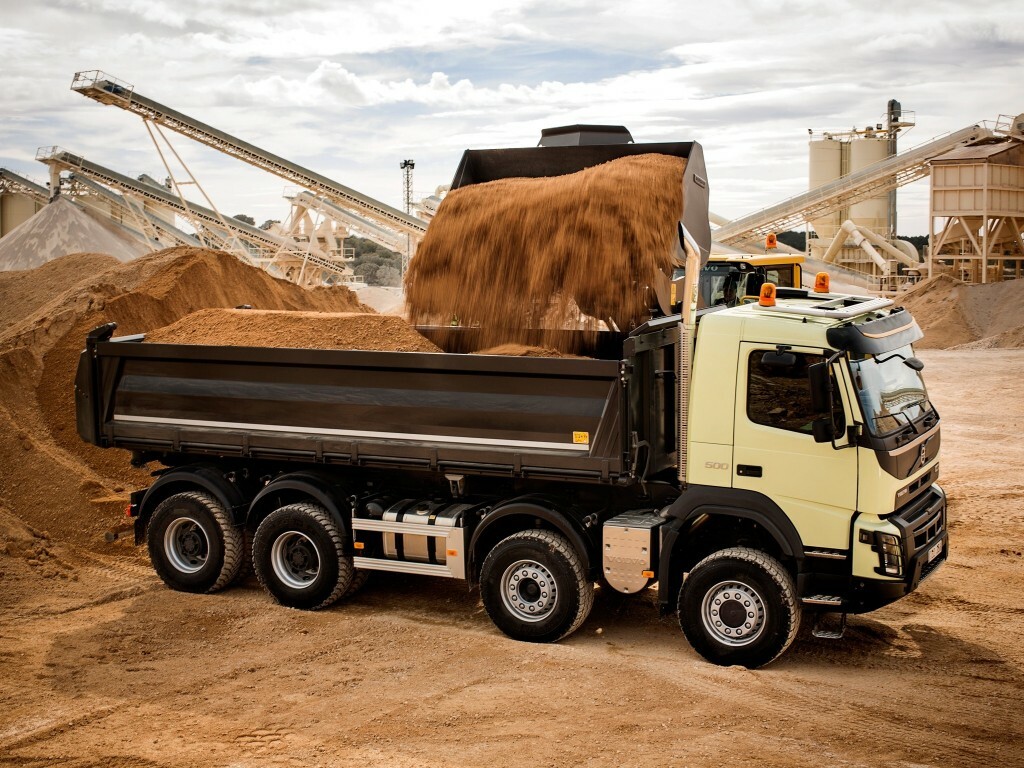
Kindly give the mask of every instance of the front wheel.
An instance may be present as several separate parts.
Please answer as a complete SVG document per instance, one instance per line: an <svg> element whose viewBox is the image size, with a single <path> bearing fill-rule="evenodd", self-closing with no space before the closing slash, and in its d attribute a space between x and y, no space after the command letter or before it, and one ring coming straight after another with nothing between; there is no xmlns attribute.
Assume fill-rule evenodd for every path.
<svg viewBox="0 0 1024 768"><path fill-rule="evenodd" d="M351 555L345 553L345 532L326 509L313 503L301 502L284 506L271 513L258 526L253 541L253 566L260 583L281 604L289 607L312 610L322 609L332 604L348 591L353 582L354 572Z"/></svg>
<svg viewBox="0 0 1024 768"><path fill-rule="evenodd" d="M781 655L793 641L799 628L801 613L793 581L786 569L774 558L761 551L743 547L734 547L716 552L701 560L689 573L680 590L678 604L680 625L690 644L707 660L720 665L736 664L752 668L763 666Z"/></svg>
<svg viewBox="0 0 1024 768"><path fill-rule="evenodd" d="M532 642L550 642L564 638L576 630L586 619L593 605L594 595L593 584L587 580L581 557L566 538L560 534L544 530L527 530L510 536L498 543L485 558L480 577L482 599L488 615L500 630L514 639Z"/></svg>

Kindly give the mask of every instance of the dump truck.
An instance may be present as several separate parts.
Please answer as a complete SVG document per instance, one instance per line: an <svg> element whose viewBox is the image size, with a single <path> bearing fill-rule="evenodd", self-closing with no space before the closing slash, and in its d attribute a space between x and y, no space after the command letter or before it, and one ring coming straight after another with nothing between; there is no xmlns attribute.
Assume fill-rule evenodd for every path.
<svg viewBox="0 0 1024 768"><path fill-rule="evenodd" d="M628 332L579 333L574 342L587 358L542 358L471 354L473 328L420 328L446 352L432 353L181 345L143 342L144 335L117 337L112 322L88 334L75 383L78 432L91 445L131 451L133 464L154 467L154 483L131 494L129 513L161 579L172 589L201 593L223 590L242 575L247 559L267 592L283 606L320 610L354 595L372 570L462 580L479 591L487 614L500 630L517 641L546 642L568 637L586 621L598 589L633 595L655 589L661 612L675 614L691 647L712 663L761 667L783 654L808 618L819 634L839 636L847 614L873 610L909 594L947 558L946 499L938 483L939 416L929 400L912 344L923 335L910 313L886 299L778 287L756 303L698 310L696 280L686 284L683 313L652 318ZM577 144L465 153L456 183L525 175L563 174L636 151L662 151L686 158L685 213L679 214L679 248L690 276L698 274L710 248L703 158L698 143L652 144Z"/></svg>

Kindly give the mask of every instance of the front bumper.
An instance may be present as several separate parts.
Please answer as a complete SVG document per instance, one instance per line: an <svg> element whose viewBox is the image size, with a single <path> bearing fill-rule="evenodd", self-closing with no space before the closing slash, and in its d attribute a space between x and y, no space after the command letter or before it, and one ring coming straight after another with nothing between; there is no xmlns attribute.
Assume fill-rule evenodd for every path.
<svg viewBox="0 0 1024 768"><path fill-rule="evenodd" d="M844 610L851 613L862 613L874 610L900 599L916 589L922 581L935 572L948 559L949 547L947 525L947 507L945 494L939 486L933 485L929 490L886 519L899 529L903 550L904 576L901 580L891 580L855 578L844 604Z"/></svg>

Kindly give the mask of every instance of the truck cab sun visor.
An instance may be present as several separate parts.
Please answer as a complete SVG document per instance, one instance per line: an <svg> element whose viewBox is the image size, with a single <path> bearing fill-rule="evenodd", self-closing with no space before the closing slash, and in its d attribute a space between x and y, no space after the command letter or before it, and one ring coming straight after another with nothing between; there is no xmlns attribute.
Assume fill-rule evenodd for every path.
<svg viewBox="0 0 1024 768"><path fill-rule="evenodd" d="M836 349L844 350L861 355L877 355L902 347L920 340L924 334L910 313L902 309L880 318L860 324L851 324L829 329L826 334L828 342Z"/></svg>

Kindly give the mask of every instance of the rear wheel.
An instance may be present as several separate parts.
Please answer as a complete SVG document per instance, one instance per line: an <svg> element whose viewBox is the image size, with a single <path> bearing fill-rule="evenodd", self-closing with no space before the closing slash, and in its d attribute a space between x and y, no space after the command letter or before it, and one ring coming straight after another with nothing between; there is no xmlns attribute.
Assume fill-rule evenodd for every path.
<svg viewBox="0 0 1024 768"><path fill-rule="evenodd" d="M792 579L780 562L763 552L743 546L719 551L703 559L689 573L680 591L678 605L680 625L691 645L707 660L720 665L738 664L751 668L763 666L781 655L791 644L799 628L801 613Z"/></svg>
<svg viewBox="0 0 1024 768"><path fill-rule="evenodd" d="M303 502L284 506L271 513L258 526L253 542L253 564L257 577L266 590L281 604L295 608L315 610L327 607L344 595L352 586L355 572L351 556L345 553L345 532L324 507L311 503Z"/></svg>
<svg viewBox="0 0 1024 768"><path fill-rule="evenodd" d="M229 585L240 573L244 559L244 537L241 529L233 526L227 512L218 500L211 495L197 490L173 495L162 501L155 509L147 529L147 545L154 568L164 583L174 590L197 593L209 593L219 591Z"/></svg>
<svg viewBox="0 0 1024 768"><path fill-rule="evenodd" d="M527 530L508 537L497 544L484 560L480 578L482 598L487 613L498 628L513 639L534 642L547 642L559 640L574 632L586 619L593 605L594 595L593 584L587 580L581 557L562 534L544 530Z"/></svg>

